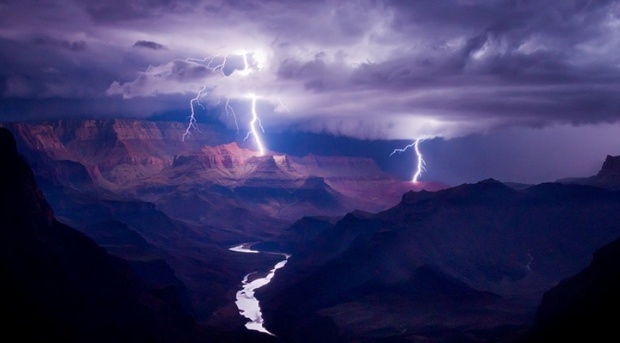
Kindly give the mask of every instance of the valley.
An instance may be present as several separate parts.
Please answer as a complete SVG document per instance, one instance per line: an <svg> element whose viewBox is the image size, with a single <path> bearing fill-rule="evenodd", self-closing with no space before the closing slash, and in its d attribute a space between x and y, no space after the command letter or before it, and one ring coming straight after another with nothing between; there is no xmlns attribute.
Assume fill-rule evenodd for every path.
<svg viewBox="0 0 620 343"><path fill-rule="evenodd" d="M620 0L263 1L259 0L0 0L0 309L2 342L120 343L492 343L620 342L617 313L620 299Z"/></svg>
<svg viewBox="0 0 620 343"><path fill-rule="evenodd" d="M514 188L493 179L451 187L438 183L413 183L396 179L367 158L317 155L293 156L270 151L263 156L237 142L227 133L205 124L183 140L184 126L178 123L115 119L1 124L14 133L19 151L33 168L36 180L57 219L84 233L111 254L127 261L136 274L155 288L172 290L181 307L205 329L235 340L264 341L449 341L470 342L513 341L524 335L531 326L544 293L587 266L595 250L620 237L620 194L617 190L617 157L608 156L598 176ZM256 253L252 251L276 251L282 254Z"/></svg>
<svg viewBox="0 0 620 343"><path fill-rule="evenodd" d="M444 186L439 184L419 186L398 180L382 171L370 159L314 156L297 157L273 153L262 156L235 143L225 143L231 136L207 125L200 125L193 134L183 140L184 124L130 120L97 120L69 121L3 124L14 132L20 150L32 165L42 189L60 219L88 235L112 253L133 262L140 268L150 269L149 264L162 266L159 260L170 266L182 283L186 301L199 320L221 325L221 318L235 326L239 315L233 310L235 289L245 274L255 269L268 270L277 256L262 255L248 257L230 254L227 249L238 242L255 241L271 241L282 236L294 221L304 216L340 216L359 208L371 211L385 209L397 203L404 191L426 187L434 190Z"/></svg>

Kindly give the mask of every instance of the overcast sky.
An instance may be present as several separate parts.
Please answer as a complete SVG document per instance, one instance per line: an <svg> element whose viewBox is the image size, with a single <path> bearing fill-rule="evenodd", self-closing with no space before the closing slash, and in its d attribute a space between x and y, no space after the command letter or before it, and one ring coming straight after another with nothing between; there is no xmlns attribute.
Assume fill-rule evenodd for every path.
<svg viewBox="0 0 620 343"><path fill-rule="evenodd" d="M255 94L265 130L295 130L323 132L365 139L459 138L472 134L487 134L488 144L502 144L511 152L517 141L538 135L555 139L550 156L577 154L566 147L582 138L592 149L573 159L590 158L602 161L606 153L620 155L620 1L567 0L272 1L132 0L0 0L0 121L78 116L143 117L169 112L189 113L189 103L202 89L200 102L208 111L197 106L197 121L205 120L200 115L211 115L233 129L235 121L224 111L227 102L237 114L241 131L247 131L250 94ZM519 173L515 179L543 179ZM548 157L541 160L553 168Z"/></svg>

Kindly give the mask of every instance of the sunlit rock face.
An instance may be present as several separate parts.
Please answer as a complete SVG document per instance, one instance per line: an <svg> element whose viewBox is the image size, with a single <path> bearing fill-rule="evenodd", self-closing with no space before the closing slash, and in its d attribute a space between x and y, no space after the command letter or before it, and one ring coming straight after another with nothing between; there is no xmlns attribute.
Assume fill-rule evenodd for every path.
<svg viewBox="0 0 620 343"><path fill-rule="evenodd" d="M207 220L209 209L226 212L239 208L265 219L291 221L307 215L341 215L353 210L380 211L396 204L405 191L421 189L434 190L444 188L442 184L405 182L385 173L370 158L307 155L299 157L269 152L262 157L258 151L240 146L234 141L235 137L213 126L203 125L185 137L186 127L183 123L117 119L113 120L63 120L47 122L3 124L16 132L18 144L24 147L25 155L33 161L36 173L57 183L81 191L99 189L110 191L137 199L152 202L172 217L199 222ZM227 216L217 216L211 224L226 226L236 225L219 219ZM205 204L205 197L221 200ZM192 210L194 206L204 212L199 214Z"/></svg>
<svg viewBox="0 0 620 343"><path fill-rule="evenodd" d="M15 132L18 142L25 149L42 153L54 161L62 161L67 160L79 163L84 166L95 183L105 188L115 188L139 179L157 174L165 167L171 165L176 154L197 149L206 144L219 144L225 141L222 135L211 127L204 125L199 125L204 134L187 136L183 141L184 123L163 123L124 119L113 120L61 120L48 122L3 124Z"/></svg>

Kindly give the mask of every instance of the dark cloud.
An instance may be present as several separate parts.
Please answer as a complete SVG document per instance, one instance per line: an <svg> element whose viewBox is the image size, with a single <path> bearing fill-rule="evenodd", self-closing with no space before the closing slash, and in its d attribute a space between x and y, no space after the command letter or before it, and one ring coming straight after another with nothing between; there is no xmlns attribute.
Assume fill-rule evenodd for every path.
<svg viewBox="0 0 620 343"><path fill-rule="evenodd" d="M416 0L295 1L263 0L0 0L0 121L85 116L123 116L144 117L164 113L180 113L179 120L186 120L190 100L200 95L199 112L234 128L229 111L235 110L241 125L248 119L251 94L255 96L266 132L296 130L365 138L413 139L425 137L429 177L455 181L505 175L508 179L529 181L519 175L548 180L550 175L569 176L552 163L554 154L562 157L563 168L571 168L575 160L587 161L593 169L600 159L590 153L620 154L604 147L619 146L617 131L620 118L620 2L612 0ZM481 166L494 173L484 175L475 171ZM473 133L489 135L459 138ZM529 172L529 163L541 166ZM576 155L559 153L566 148ZM574 168L574 175L586 175ZM526 163L510 163L518 158Z"/></svg>
<svg viewBox="0 0 620 343"><path fill-rule="evenodd" d="M151 41L140 40L135 43L134 43L132 47L143 48L145 48L155 50L167 50L169 49L165 46L161 44Z"/></svg>
<svg viewBox="0 0 620 343"><path fill-rule="evenodd" d="M193 6L199 1L155 0L109 0L105 1L93 0L83 0L78 2L95 22L112 23L129 20L142 19L162 16L168 13L186 10L189 6Z"/></svg>
<svg viewBox="0 0 620 343"><path fill-rule="evenodd" d="M302 126L365 138L451 137L504 126L603 123L620 121L620 105L617 94L620 84L620 6L617 1L544 0L423 0L417 1L375 0L343 1L274 1L242 0L230 1L132 0L94 1L26 0L2 3L0 26L0 77L3 100L53 98L75 99L122 98L126 99L172 97L187 102L202 90L211 97L204 102L230 98L242 103L250 93L259 96L266 109L264 124ZM5 107L0 116L6 118L12 115ZM146 49L159 51L155 54L146 53Z"/></svg>
<svg viewBox="0 0 620 343"><path fill-rule="evenodd" d="M185 118L188 114L186 101L181 101L177 98L163 97L156 99L132 99L128 100L104 98L77 99L57 98L40 99L35 102L22 99L12 98L2 102L0 106L0 111L8 110L13 111L14 115L3 121L23 121L52 120L60 118L100 118L146 118L175 110L177 117ZM41 111L40 107L45 107L47 111Z"/></svg>
<svg viewBox="0 0 620 343"><path fill-rule="evenodd" d="M41 46L49 46L56 47L68 50L77 52L86 50L87 46L86 42L82 40L74 41L70 41L59 39L55 39L51 37L47 36L40 36L33 39L32 42L34 45Z"/></svg>

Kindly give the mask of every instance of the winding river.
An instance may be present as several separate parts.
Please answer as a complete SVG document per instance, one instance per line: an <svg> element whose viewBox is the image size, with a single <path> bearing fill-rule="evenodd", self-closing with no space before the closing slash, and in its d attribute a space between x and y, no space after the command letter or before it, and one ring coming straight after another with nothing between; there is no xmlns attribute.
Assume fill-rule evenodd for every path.
<svg viewBox="0 0 620 343"><path fill-rule="evenodd" d="M286 264L290 255L282 253L266 252L264 253L273 254L284 256L284 260L280 261L271 269L266 277L253 279L252 281L249 281L250 277L257 272L248 273L242 280L242 289L236 293L236 303L241 315L250 320L245 325L247 329L262 332L274 336L274 334L270 332L263 326L264 322L261 311L259 302L255 295L255 290L268 284L274 276L277 270L283 268ZM250 243L245 243L228 249L231 251L241 253L261 253L260 251L252 250Z"/></svg>

